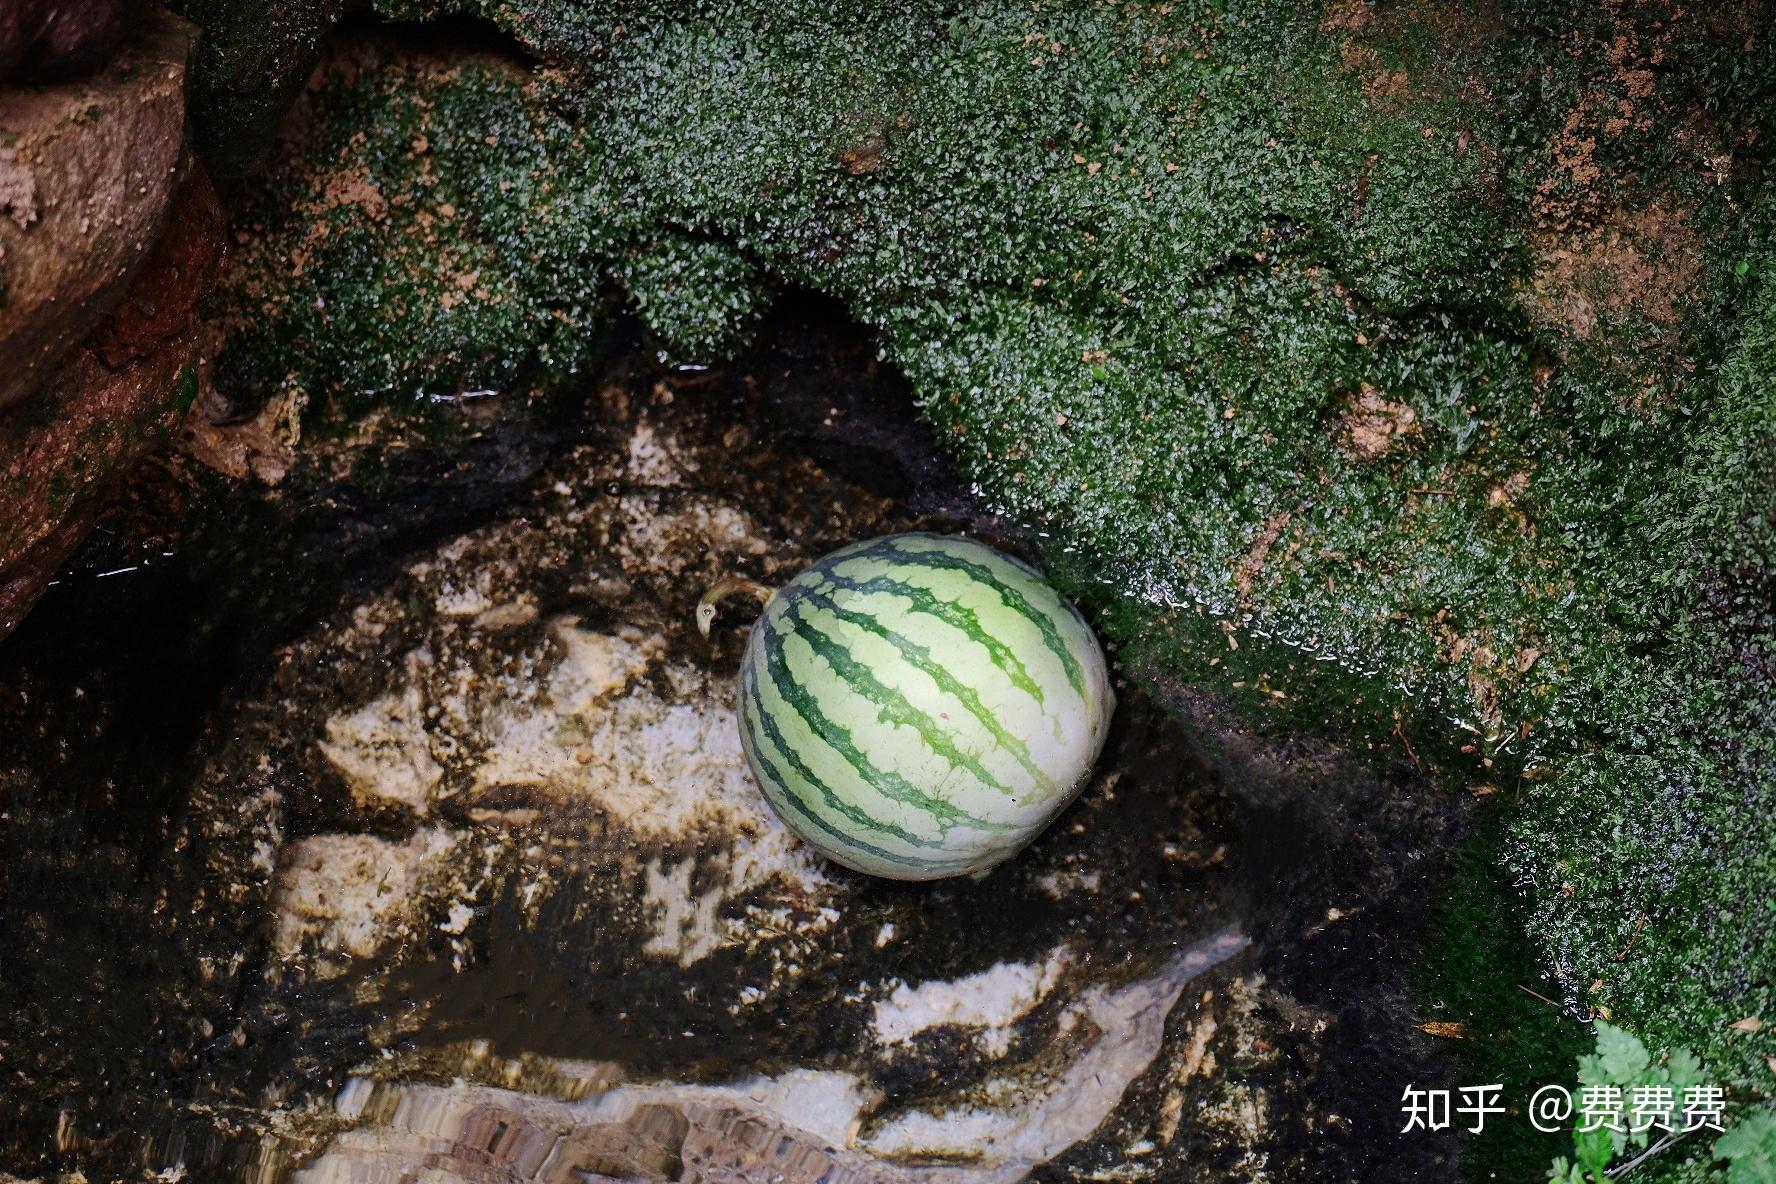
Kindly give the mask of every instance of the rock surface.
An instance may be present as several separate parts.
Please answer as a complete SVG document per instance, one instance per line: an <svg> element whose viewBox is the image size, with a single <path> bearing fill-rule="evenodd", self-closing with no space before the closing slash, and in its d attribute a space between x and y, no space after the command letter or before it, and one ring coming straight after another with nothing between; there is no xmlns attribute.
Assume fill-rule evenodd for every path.
<svg viewBox="0 0 1776 1184"><path fill-rule="evenodd" d="M623 1083L617 1066L577 1067L555 1079L586 1098L561 1103L523 1091L479 1086L383 1085L354 1077L338 1095L337 1114L356 1128L334 1139L318 1159L292 1176L292 1184L365 1184L422 1164L437 1183L481 1181L490 1168L517 1184L571 1184L597 1175L658 1182L694 1180L717 1184L809 1184L840 1179L865 1184L1011 1184L1094 1132L1160 1051L1167 1015L1188 983L1246 948L1246 937L1229 931L1172 958L1154 975L1114 989L1090 988L1060 1015L1061 1055L1050 1055L1038 1083L992 1078L972 1105L934 1112L918 1108L883 1120L876 1112L891 1101L878 1086L851 1073L800 1069L713 1086ZM969 1017L931 1017L901 1044L943 1027L1006 1034L1019 1013L994 1023L969 1023ZM979 981L969 984L977 1003L990 1008L1001 1000ZM1025 1013L1048 998L1046 991L1024 1003Z"/></svg>
<svg viewBox="0 0 1776 1184"><path fill-rule="evenodd" d="M205 29L192 70L193 132L200 153L219 180L241 176L263 165L289 103L307 80L320 54L322 39L347 6L346 0L173 0L170 7Z"/></svg>
<svg viewBox="0 0 1776 1184"><path fill-rule="evenodd" d="M733 567L781 581L835 539L887 527L880 502L807 504L794 482L740 499L732 452L678 405L628 409L625 393L606 391L606 414L629 427L613 452L576 448L555 464L538 513L470 532L417 556L386 588L346 606L289 650L269 698L240 722L255 785L287 787L239 801L240 765L224 758L198 790L205 830L258 835L249 867L219 883L261 884L272 916L268 975L284 990L320 986L362 999L406 1000L370 1036L393 1056L344 1085L328 1122L302 1118L283 1145L326 1148L298 1180L367 1181L399 1165L472 1180L490 1156L517 1180L568 1179L586 1169L668 1180L697 1163L707 1179L814 1178L827 1168L877 1180L1010 1181L1090 1135L1158 1052L1166 1015L1188 981L1246 947L1207 892L1181 913L1184 892L1218 856L1185 802L1171 826L1099 869L1076 824L1037 846L1048 850L981 883L912 894L822 862L771 814L744 764L731 687L740 629L708 652L690 625L699 590ZM1123 924L1151 927L1152 954L1104 945L1089 917L1126 899L1068 890L1078 876L1109 884L1136 873L1147 886ZM325 803L338 829L292 835L291 821ZM402 1082L444 1069L477 1085L445 1090ZM1000 939L973 942L971 917L1005 915ZM721 1087L671 1084L689 1062ZM967 1170L916 1168L930 1157L967 1159ZM343 1118L354 1132L324 1137Z"/></svg>
<svg viewBox="0 0 1776 1184"><path fill-rule="evenodd" d="M58 85L0 90L0 275L6 298L0 306L0 411L41 388L65 353L89 332L120 297L155 243L180 179L185 123L185 69L196 29L157 9L99 74Z"/></svg>
<svg viewBox="0 0 1776 1184"><path fill-rule="evenodd" d="M141 15L141 9L131 0L14 0L0 9L0 83L17 79L33 81L80 72L102 64Z"/></svg>
<svg viewBox="0 0 1776 1184"><path fill-rule="evenodd" d="M0 413L0 498L11 511L0 527L0 638L15 628L53 573L83 537L92 497L163 435L196 394L199 334L195 305L216 273L223 247L221 213L209 181L198 170L181 185L163 231L125 294L97 328L53 370L47 388L24 405Z"/></svg>

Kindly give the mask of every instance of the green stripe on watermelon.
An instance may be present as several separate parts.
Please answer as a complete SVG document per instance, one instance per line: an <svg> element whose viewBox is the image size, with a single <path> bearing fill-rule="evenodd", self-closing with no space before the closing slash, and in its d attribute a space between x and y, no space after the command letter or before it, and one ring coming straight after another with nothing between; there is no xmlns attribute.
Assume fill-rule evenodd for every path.
<svg viewBox="0 0 1776 1184"><path fill-rule="evenodd" d="M849 765L860 781L884 797L912 807L932 818L943 831L959 823L985 830L1003 829L1003 824L994 823L963 810L948 801L929 795L907 780L899 771L882 767L871 761L855 741L853 730L831 719L812 695L790 671L782 646L766 646L766 676L782 703L823 743ZM766 624L768 618L762 618L755 630Z"/></svg>
<svg viewBox="0 0 1776 1184"><path fill-rule="evenodd" d="M948 541L935 535L900 535L881 540L852 558L875 557L885 552L903 559L911 559L924 566L960 572L995 591L1006 606L1035 625L1041 632L1048 649L1061 663L1074 690L1082 696L1086 694L1085 673L1082 664L1063 639L1055 621L1048 612L1032 604L1023 592L1006 582L986 564L968 559L943 546ZM902 541L915 538L941 545L931 547L911 547ZM1041 578L1020 563L1013 569L1038 583ZM1057 594L1049 593L1058 604L1064 606ZM1001 556L1001 561L1009 565L1015 562Z"/></svg>
<svg viewBox="0 0 1776 1184"><path fill-rule="evenodd" d="M940 599L930 590L885 575L859 580L843 575L836 566L825 574L827 579L839 587L858 594L884 594L904 597L911 603L913 611L931 616L961 631L971 640L986 649L993 663L1017 686L1041 703L1045 700L1043 689L1011 649L984 629L975 613L965 606Z"/></svg>
<svg viewBox="0 0 1776 1184"><path fill-rule="evenodd" d="M794 636L810 647L813 654L827 663L851 691L865 698L878 709L874 722L897 727L909 727L918 733L926 748L944 759L954 769L964 770L984 786L1007 796L1015 796L1015 790L1000 781L979 758L967 752L948 735L944 725L916 707L899 691L879 680L869 665L857 660L843 642L824 632L802 607L806 592L784 618L792 622Z"/></svg>
<svg viewBox="0 0 1776 1184"><path fill-rule="evenodd" d="M858 837L857 832L834 825L798 794L764 749L765 740L805 783L816 790L823 802L855 825L873 833L887 834L916 847L940 849L942 840L926 839L875 818L855 806L843 801L808 768L789 746L769 714L761 709L755 671L747 670L745 692L751 699L755 710L742 713L742 733L748 756L758 764L773 804L784 807L842 847L910 868L928 868L939 863L956 863L931 856L901 854L874 845Z"/></svg>
<svg viewBox="0 0 1776 1184"><path fill-rule="evenodd" d="M869 633L892 645L909 665L929 677L938 688L958 701L992 738L997 745L1009 752L1047 793L1056 788L1052 780L1031 758L1028 745L1005 729L975 690L961 683L933 657L928 648L883 625L871 616L850 611L819 590L809 589L801 593L805 599L853 627Z"/></svg>

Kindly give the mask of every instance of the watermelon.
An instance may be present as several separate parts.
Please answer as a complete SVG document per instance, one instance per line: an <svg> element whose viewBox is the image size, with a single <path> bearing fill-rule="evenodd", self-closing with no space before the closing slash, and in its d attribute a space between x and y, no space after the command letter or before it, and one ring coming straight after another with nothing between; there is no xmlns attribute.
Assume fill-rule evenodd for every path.
<svg viewBox="0 0 1776 1184"><path fill-rule="evenodd" d="M913 533L870 540L833 552L771 595L748 640L740 670L739 711L744 752L771 806L790 828L827 857L856 871L902 880L924 880L979 872L1009 858L1036 836L1081 790L1104 742L1114 703L1102 649L1081 614L1030 567L970 538Z"/></svg>

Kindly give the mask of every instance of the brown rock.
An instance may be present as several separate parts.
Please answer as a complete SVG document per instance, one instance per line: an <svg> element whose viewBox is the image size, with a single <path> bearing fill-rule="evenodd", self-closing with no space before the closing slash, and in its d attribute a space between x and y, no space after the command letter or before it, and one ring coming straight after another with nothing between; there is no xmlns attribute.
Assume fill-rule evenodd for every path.
<svg viewBox="0 0 1776 1184"><path fill-rule="evenodd" d="M198 301L208 290L221 262L223 246L223 217L217 195L205 171L194 166L169 209L165 227L143 271L87 342L114 369L153 352L170 334L183 331L193 319Z"/></svg>
<svg viewBox="0 0 1776 1184"><path fill-rule="evenodd" d="M159 233L179 177L183 146L185 64L195 30L187 23L157 10L147 18L101 73L59 86L0 90L0 276L0 410L35 392L72 346L83 338L123 293Z"/></svg>
<svg viewBox="0 0 1776 1184"><path fill-rule="evenodd" d="M9 0L0 6L0 80L23 79L46 79L89 70L103 64L141 14L141 7L132 0Z"/></svg>
<svg viewBox="0 0 1776 1184"><path fill-rule="evenodd" d="M0 639L10 633L23 619L61 568L74 553L92 525L91 504L84 504L77 507L48 534L9 565L0 569Z"/></svg>
<svg viewBox="0 0 1776 1184"><path fill-rule="evenodd" d="M299 392L285 391L275 394L252 420L239 420L232 407L209 382L203 382L194 411L185 418L180 429L180 445L184 453L211 470L234 480L256 479L272 486L281 482L295 462L295 447L300 438L300 416L306 401Z"/></svg>
<svg viewBox="0 0 1776 1184"><path fill-rule="evenodd" d="M1524 304L1536 319L1574 341L1588 340L1601 328L1605 330L1635 318L1657 331L1648 340L1668 339L1674 345L1687 305L1696 296L1705 250L1703 238L1679 204L1662 194L1634 209L1623 205L1600 213L1597 225L1574 231L1537 233L1531 239L1535 265Z"/></svg>
<svg viewBox="0 0 1776 1184"><path fill-rule="evenodd" d="M195 305L219 267L223 246L222 216L213 190L203 172L195 170L176 197L165 232L123 299L92 335L69 355L38 396L22 406L0 412L0 502L9 512L0 525L0 638L16 626L56 570L84 537L92 492L136 459L171 426L195 393L199 330Z"/></svg>

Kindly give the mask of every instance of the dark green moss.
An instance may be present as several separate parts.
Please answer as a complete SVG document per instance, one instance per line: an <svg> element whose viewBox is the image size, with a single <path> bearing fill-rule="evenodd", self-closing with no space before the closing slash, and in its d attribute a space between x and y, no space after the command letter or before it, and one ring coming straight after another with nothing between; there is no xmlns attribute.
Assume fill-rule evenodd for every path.
<svg viewBox="0 0 1776 1184"><path fill-rule="evenodd" d="M1662 1042L1706 1047L1714 1063L1768 1085L1769 1032L1735 1032L1735 1021L1776 1013L1772 934L1776 934L1776 718L1771 691L1776 672L1771 606L1776 603L1776 403L1771 398L1776 372L1776 258L1767 244L1755 252L1757 285L1745 292L1741 334L1711 386L1714 400L1666 489L1641 508L1650 544L1641 597L1669 615L1663 632L1614 665L1619 677L1636 684L1635 712L1607 699L1593 743L1580 747L1551 791L1534 795L1516 831L1516 862L1539 879L1534 928L1561 938L1556 952L1568 966L1586 969L1584 999ZM1764 206L1765 227L1776 205Z"/></svg>
<svg viewBox="0 0 1776 1184"><path fill-rule="evenodd" d="M722 242L669 233L630 246L616 265L616 275L632 307L660 339L666 349L680 363L695 364L727 359L748 340L769 303L769 283L746 257Z"/></svg>
<svg viewBox="0 0 1776 1184"><path fill-rule="evenodd" d="M581 164L592 154L579 127L552 111L548 84L530 79L496 58L454 64L426 58L353 78L320 94L309 116L316 131L297 167L273 177L250 218L263 218L265 230L245 251L238 285L224 299L257 299L275 315L250 319L218 362L217 383L225 394L250 407L289 385L348 414L387 404L409 407L507 389L521 375L571 376L598 354L610 304L604 270L618 240L605 219L620 203L613 189L582 181Z"/></svg>
<svg viewBox="0 0 1776 1184"><path fill-rule="evenodd" d="M1463 1082L1503 1084L1503 1098L1520 1108L1543 1084L1569 1082L1576 1057L1592 1047L1591 1031L1548 997L1553 988L1541 952L1522 941L1530 905L1526 897L1497 885L1497 870L1504 857L1507 818L1496 808L1481 818L1477 833L1457 854L1455 871L1439 900L1417 991L1429 1021L1461 1025L1450 1039L1464 1067ZM1553 1157L1571 1150L1569 1133L1543 1134L1520 1114L1494 1121L1465 1146L1471 1179L1528 1180L1542 1179Z"/></svg>
<svg viewBox="0 0 1776 1184"><path fill-rule="evenodd" d="M875 328L945 440L989 498L1043 532L1055 568L1145 660L1366 743L1398 745L1457 784L1500 791L1514 806L1503 851L1533 901L1529 924L1572 1010L1602 1008L1658 1043L1683 1043L1767 1086L1771 1036L1728 1029L1743 1014L1773 1014L1769 602L1770 461L1771 320L1767 254L1754 240L1775 90L1770 36L1750 7L1682 17L1675 10L1509 5L1479 14L1422 6L1238 4L698 5L670 14L556 0L383 2L400 19L454 12L489 17L553 64L534 74L494 60L400 60L346 73L320 90L298 164L272 180L233 298L255 313L219 371L246 398L292 384L315 400L411 398L572 372L621 288L674 354L698 361L736 345L776 284L821 290Z"/></svg>

